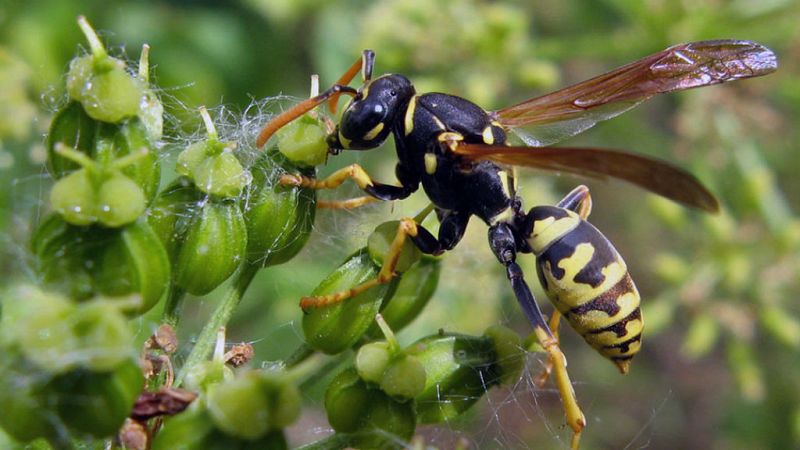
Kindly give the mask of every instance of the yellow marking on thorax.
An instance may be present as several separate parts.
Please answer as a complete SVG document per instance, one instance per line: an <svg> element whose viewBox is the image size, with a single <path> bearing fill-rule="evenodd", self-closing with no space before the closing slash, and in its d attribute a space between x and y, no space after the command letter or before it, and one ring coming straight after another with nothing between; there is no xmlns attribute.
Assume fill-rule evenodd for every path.
<svg viewBox="0 0 800 450"><path fill-rule="evenodd" d="M492 128L491 126L488 126L483 130L482 134L482 138L485 144L490 145L494 144L494 137L493 133Z"/></svg>
<svg viewBox="0 0 800 450"><path fill-rule="evenodd" d="M574 277L590 262L595 251L594 245L587 243L582 243L577 246L574 253L569 257L563 258L556 265L565 272L560 280L552 276L551 267L546 267L545 274L547 281L549 294L557 295L557 307L564 312L592 300L608 291L628 273L624 261L617 259L601 269L603 280L597 287L593 287L589 284L574 281ZM624 317L635 309L634 307L618 318ZM596 313L596 311L590 311L587 316ZM623 306L619 298L617 303ZM606 313L601 314L607 317Z"/></svg>
<svg viewBox="0 0 800 450"><path fill-rule="evenodd" d="M443 130L446 130L446 128L439 118L434 115L432 117L434 121L437 126L438 127Z"/></svg>
<svg viewBox="0 0 800 450"><path fill-rule="evenodd" d="M455 150L455 147L459 141L463 141L464 137L460 133L454 132L442 132L437 136L437 140L440 142L446 143L451 151Z"/></svg>
<svg viewBox="0 0 800 450"><path fill-rule="evenodd" d="M512 187L510 183L510 177L508 171L502 170L497 173L500 179L502 189L504 193L508 198L512 198Z"/></svg>
<svg viewBox="0 0 800 450"><path fill-rule="evenodd" d="M349 148L352 141L344 136L340 129L339 134L339 140L343 147L345 148Z"/></svg>
<svg viewBox="0 0 800 450"><path fill-rule="evenodd" d="M424 160L425 170L428 175L433 175L436 171L438 164L436 155L432 153L426 153L424 156Z"/></svg>
<svg viewBox="0 0 800 450"><path fill-rule="evenodd" d="M414 121L413 123L415 111L416 106L417 96L413 96L410 101L405 114L404 121L405 135L407 136L413 131Z"/></svg>
<svg viewBox="0 0 800 450"><path fill-rule="evenodd" d="M364 140L369 141L375 139L378 135L383 129L384 127L384 123L380 122L364 136Z"/></svg>
<svg viewBox="0 0 800 450"><path fill-rule="evenodd" d="M513 221L514 215L514 211L512 207L508 207L501 212L490 219L490 225L493 226L499 223L509 223Z"/></svg>
<svg viewBox="0 0 800 450"><path fill-rule="evenodd" d="M557 219L553 217L547 217L546 219L535 221L532 230L531 235L528 239L528 244L534 251L534 253L539 254L555 241L577 227L581 220L579 216L569 210L569 216L563 218Z"/></svg>

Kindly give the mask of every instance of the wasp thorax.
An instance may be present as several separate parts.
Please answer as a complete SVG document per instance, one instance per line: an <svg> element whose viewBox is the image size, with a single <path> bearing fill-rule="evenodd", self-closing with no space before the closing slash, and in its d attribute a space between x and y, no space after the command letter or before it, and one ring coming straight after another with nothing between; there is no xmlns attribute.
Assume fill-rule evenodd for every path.
<svg viewBox="0 0 800 450"><path fill-rule="evenodd" d="M542 253L558 240L577 227L581 221L580 217L575 213L566 209L552 206L538 206L532 208L528 216L529 223L527 229L528 243L534 253L538 255Z"/></svg>

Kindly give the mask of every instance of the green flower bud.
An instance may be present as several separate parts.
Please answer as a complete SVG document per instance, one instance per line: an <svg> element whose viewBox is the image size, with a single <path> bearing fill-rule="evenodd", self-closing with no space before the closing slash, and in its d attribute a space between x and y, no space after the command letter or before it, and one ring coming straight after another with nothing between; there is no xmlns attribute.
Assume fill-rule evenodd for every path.
<svg viewBox="0 0 800 450"><path fill-rule="evenodd" d="M200 110L208 135L205 140L189 145L179 154L176 171L192 180L198 189L208 194L226 198L232 198L238 196L243 188L251 182L251 174L245 170L232 152L236 144L220 142L214 124L205 108L201 106Z"/></svg>
<svg viewBox="0 0 800 450"><path fill-rule="evenodd" d="M271 419L270 422L271 428L278 429L286 427L294 423L300 417L302 402L302 397L299 390L296 385L289 380L285 374L276 372L264 371L260 371L262 383L262 388L270 400Z"/></svg>
<svg viewBox="0 0 800 450"><path fill-rule="evenodd" d="M196 189L188 179L178 178L158 195L149 209L147 218L148 222L164 246L171 261L175 262L190 225L203 207L206 201L205 196Z"/></svg>
<svg viewBox="0 0 800 450"><path fill-rule="evenodd" d="M496 365L499 373L501 385L510 385L516 382L520 376L524 367L526 351L521 338L516 332L504 326L499 325L495 325L490 327L484 332L484 336L489 337L493 342L497 358Z"/></svg>
<svg viewBox="0 0 800 450"><path fill-rule="evenodd" d="M248 372L226 383L219 385L209 393L207 404L209 413L216 427L230 435L252 440L263 436L270 428L270 419L269 398L262 392L260 379L254 372Z"/></svg>
<svg viewBox="0 0 800 450"><path fill-rule="evenodd" d="M358 448L385 448L390 442L407 441L414 433L416 421L413 402L401 402L393 399L379 389L370 388L358 375L354 369L348 369L338 375L330 384L325 394L325 407L330 425L339 433L353 433L352 446Z"/></svg>
<svg viewBox="0 0 800 450"><path fill-rule="evenodd" d="M360 347L356 356L355 363L355 367L360 377L366 381L378 384L380 383L393 355L388 342L381 341L366 344Z"/></svg>
<svg viewBox="0 0 800 450"><path fill-rule="evenodd" d="M59 215L53 215L44 221L35 232L32 246L36 259L36 270L44 283L81 301L97 294L113 297L138 296L140 306L127 310L133 314L144 313L156 304L168 285L170 274L169 260L162 244L147 223L140 220L122 228L78 227L68 225Z"/></svg>
<svg viewBox="0 0 800 450"><path fill-rule="evenodd" d="M397 288L394 294L386 303L381 311L383 318L393 330L398 331L402 329L418 316L432 297L438 285L441 269L441 258L424 255L419 262L413 265L400 277ZM367 335L374 338L381 337L381 332L377 325L373 324L368 331Z"/></svg>
<svg viewBox="0 0 800 450"><path fill-rule="evenodd" d="M130 413L136 400L143 389L144 379L141 369L133 359L128 358L112 371L100 372L81 369L56 377L50 384L49 388L58 394L56 408L61 419L69 427L77 432L90 434L96 437L110 437L116 433Z"/></svg>
<svg viewBox="0 0 800 450"><path fill-rule="evenodd" d="M115 174L104 181L97 192L96 201L97 207L96 216L99 223L109 227L119 227L132 222L142 215L146 203L146 199L142 190L133 180L122 174Z"/></svg>
<svg viewBox="0 0 800 450"><path fill-rule="evenodd" d="M483 395L490 386L497 384L502 380L499 371L497 353L492 339L488 337L477 337L453 334L438 334L421 339L407 348L405 353L415 356L425 369L426 375L425 387L422 393L415 397L419 423L438 423L453 420L470 407Z"/></svg>
<svg viewBox="0 0 800 450"><path fill-rule="evenodd" d="M102 70L95 69L89 81L82 85L79 98L72 97L80 101L88 115L97 120L112 123L117 123L126 118L135 116L139 109L139 104L144 92L144 88L140 80L125 71L124 64L115 64L110 69Z"/></svg>
<svg viewBox="0 0 800 450"><path fill-rule="evenodd" d="M328 155L328 146L326 141L327 133L321 121L311 116L306 114L283 127L276 132L277 148L288 160L300 167L311 168L325 163Z"/></svg>
<svg viewBox="0 0 800 450"><path fill-rule="evenodd" d="M51 396L45 388L50 379L50 375L41 371L16 352L5 348L0 354L0 404L2 408L0 415L0 428L15 440L25 443L41 437L54 436L61 427L60 420L56 414L49 409L52 402Z"/></svg>
<svg viewBox="0 0 800 450"><path fill-rule="evenodd" d="M69 349L68 353L62 355L61 358L66 358L69 362L98 372L111 371L136 355L133 346L134 338L128 326L126 318L112 300L96 299L77 306L66 319L75 338L73 342L76 347Z"/></svg>
<svg viewBox="0 0 800 450"><path fill-rule="evenodd" d="M367 248L370 255L378 266L382 266L385 258L397 233L400 221L390 221L379 224L370 236L369 235ZM398 273L404 273L414 264L420 260L422 253L411 239L405 239L395 270Z"/></svg>
<svg viewBox="0 0 800 450"><path fill-rule="evenodd" d="M73 58L70 62L66 80L66 86L69 97L74 100L80 101L83 95L83 89L86 84L90 83L94 68L94 59L93 55L86 55Z"/></svg>
<svg viewBox="0 0 800 450"><path fill-rule="evenodd" d="M196 166L192 172L192 177L198 189L211 195L227 198L232 198L238 196L241 191L250 181L250 174L244 170L241 164L235 156L230 151L226 151L217 155L206 158Z"/></svg>
<svg viewBox="0 0 800 450"><path fill-rule="evenodd" d="M91 296L94 291L92 278L88 267L83 259L85 243L83 239L86 235L83 229L70 225L58 214L50 214L36 229L32 236L31 247L32 253L36 256L34 269L43 283L57 291L64 292L73 298L85 299Z"/></svg>
<svg viewBox="0 0 800 450"><path fill-rule="evenodd" d="M77 151L63 146L58 148L57 152L78 162L84 167L61 179L52 187L50 198L53 208L70 223L81 226L88 225L96 222L109 227L119 227L135 220L144 212L146 201L142 189L132 180L120 172L120 168L146 156L144 153L134 154L109 162L99 164Z"/></svg>
<svg viewBox="0 0 800 450"><path fill-rule="evenodd" d="M277 374L264 371L245 371L233 379L217 386L209 392L207 403L209 413L215 425L221 430L229 435L253 441L262 437L270 430L282 428L294 422L300 414L301 397L296 387Z"/></svg>
<svg viewBox="0 0 800 450"><path fill-rule="evenodd" d="M233 370L221 361L204 361L191 367L188 371L185 379L183 383L186 388L193 391L197 391L208 392L211 387L219 384L227 380L233 379L234 375Z"/></svg>
<svg viewBox="0 0 800 450"><path fill-rule="evenodd" d="M206 147L209 145L208 141L201 141L189 145L179 154L176 167L176 172L180 175L191 178L194 171L207 157Z"/></svg>
<svg viewBox="0 0 800 450"><path fill-rule="evenodd" d="M84 170L78 170L57 181L50 192L50 202L54 210L60 214L68 222L74 225L82 226L91 224L97 221L97 204L96 191L88 172ZM143 203L141 210L145 209Z"/></svg>
<svg viewBox="0 0 800 450"><path fill-rule="evenodd" d="M425 387L426 374L425 369L421 363L413 356L403 355L391 362L386 369L380 382L380 388L387 394L393 397L412 399L422 393Z"/></svg>
<svg viewBox="0 0 800 450"><path fill-rule="evenodd" d="M92 50L92 54L73 59L70 63L70 67L67 77L67 90L71 98L80 102L88 115L94 119L106 122L115 123L127 117L135 116L138 111L139 104L144 92L144 85L140 79L130 74L126 70L124 62L108 55L91 27L82 16L79 20L79 25L86 36Z"/></svg>
<svg viewBox="0 0 800 450"><path fill-rule="evenodd" d="M250 263L265 266L278 264L288 261L300 251L307 241L315 218L316 208L316 192L306 188L282 186L278 184L277 180L281 173L301 173L314 176L313 170L300 171L273 149L260 157L250 169L253 179L246 196L248 200L245 206L245 219L248 230L248 245L247 256Z"/></svg>
<svg viewBox="0 0 800 450"><path fill-rule="evenodd" d="M44 291L33 285L20 285L4 290L2 300L3 314L0 328L5 346L18 346L20 354L39 369L52 373L62 373L74 367L76 363L71 354L79 345L79 340L73 330L71 323L76 307L70 300L58 294Z"/></svg>
<svg viewBox="0 0 800 450"><path fill-rule="evenodd" d="M306 341L311 347L328 354L336 354L350 347L360 339L372 323L383 301L391 296L396 288L397 280L395 279L388 283L371 288L356 296L334 305L309 310L303 317L302 325ZM349 258L317 286L312 295L323 295L345 291L376 276L380 269L370 257L366 249L361 249Z"/></svg>
<svg viewBox="0 0 800 450"><path fill-rule="evenodd" d="M209 415L199 402L195 401L188 409L174 416L165 419L163 428L156 435L151 446L151 450L171 450L175 449L192 450L205 450L215 448L207 443L215 432L215 427Z"/></svg>
<svg viewBox="0 0 800 450"><path fill-rule="evenodd" d="M72 101L57 112L52 121L46 139L46 146L48 155L47 162L49 171L53 177L60 178L67 174L80 168L79 164L55 152L56 144L62 144L90 156L93 154L96 131L99 123L87 115L79 102Z"/></svg>
<svg viewBox="0 0 800 450"><path fill-rule="evenodd" d="M152 446L152 450L171 450L175 449L190 450L203 450L258 449L281 450L289 448L281 430L269 431L257 440L248 440L229 435L217 429L207 410L198 404L179 414L166 420L164 426L155 437Z"/></svg>
<svg viewBox="0 0 800 450"><path fill-rule="evenodd" d="M154 198L158 190L161 177L160 160L146 126L142 120L135 118L116 126L107 124L102 126L98 137L99 141L108 140L109 144L113 146L114 159L144 151L144 155L121 169L121 172L135 182L142 190L148 202ZM103 142L96 142L97 147L103 146Z"/></svg>
<svg viewBox="0 0 800 450"><path fill-rule="evenodd" d="M243 263L247 242L247 232L244 220L238 204L229 202L218 203L208 201L200 213L190 225L179 251L175 268L175 282L188 292L195 295L204 295L226 280Z"/></svg>
<svg viewBox="0 0 800 450"><path fill-rule="evenodd" d="M354 369L348 369L336 376L331 382L326 391L325 398L325 407L329 423L334 430L345 433L355 432L362 426L373 395L379 390L369 388Z"/></svg>

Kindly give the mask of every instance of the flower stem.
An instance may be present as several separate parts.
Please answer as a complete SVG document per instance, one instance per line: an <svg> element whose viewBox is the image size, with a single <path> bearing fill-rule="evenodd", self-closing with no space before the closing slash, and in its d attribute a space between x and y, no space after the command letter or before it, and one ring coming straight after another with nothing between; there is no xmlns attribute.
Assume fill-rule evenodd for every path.
<svg viewBox="0 0 800 450"><path fill-rule="evenodd" d="M176 379L175 386L180 386L184 377L192 367L204 361L209 359L215 346L219 328L227 325L234 311L258 270L260 266L251 264L245 264L240 268L221 301L200 333L192 350L180 370Z"/></svg>
<svg viewBox="0 0 800 450"><path fill-rule="evenodd" d="M161 320L162 323L170 325L173 329L177 327L180 317L185 296L185 290L178 286L173 281L168 292Z"/></svg>

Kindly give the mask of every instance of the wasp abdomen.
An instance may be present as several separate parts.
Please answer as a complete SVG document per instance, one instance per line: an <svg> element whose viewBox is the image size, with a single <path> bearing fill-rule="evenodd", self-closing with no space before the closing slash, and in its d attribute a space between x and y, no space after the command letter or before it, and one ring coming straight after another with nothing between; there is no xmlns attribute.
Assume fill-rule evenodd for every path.
<svg viewBox="0 0 800 450"><path fill-rule="evenodd" d="M627 371L630 360L640 349L643 323L640 308L639 294L627 270L626 264L614 247L595 227L571 211L556 207L535 207L531 212L531 232L528 239L529 244L537 256L537 270L540 280L547 295L576 331L597 351L614 362L623 373Z"/></svg>

